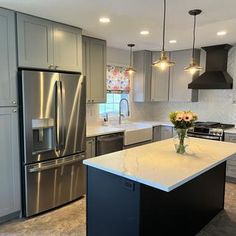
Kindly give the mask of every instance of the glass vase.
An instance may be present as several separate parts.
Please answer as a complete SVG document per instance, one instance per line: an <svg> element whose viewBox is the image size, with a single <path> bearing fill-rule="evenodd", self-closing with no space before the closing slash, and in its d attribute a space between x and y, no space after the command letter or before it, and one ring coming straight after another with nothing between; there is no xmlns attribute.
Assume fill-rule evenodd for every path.
<svg viewBox="0 0 236 236"><path fill-rule="evenodd" d="M175 148L177 153L182 154L186 153L186 150L189 145L189 139L187 135L187 129L176 129L176 133L178 134L174 137L174 142Z"/></svg>

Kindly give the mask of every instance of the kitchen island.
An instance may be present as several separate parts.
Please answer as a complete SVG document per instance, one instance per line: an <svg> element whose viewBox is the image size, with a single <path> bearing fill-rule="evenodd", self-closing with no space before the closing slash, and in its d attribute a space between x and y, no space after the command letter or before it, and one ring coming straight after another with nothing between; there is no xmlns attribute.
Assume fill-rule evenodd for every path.
<svg viewBox="0 0 236 236"><path fill-rule="evenodd" d="M232 155L236 152L236 145L231 143L226 143L222 142L191 138L188 153L184 155L176 154L174 148L172 139L166 140L89 159L84 161L87 166L87 235L90 236L100 235L105 236L129 236L164 235L194 235L216 215L220 211L224 208L225 177L226 161Z"/></svg>

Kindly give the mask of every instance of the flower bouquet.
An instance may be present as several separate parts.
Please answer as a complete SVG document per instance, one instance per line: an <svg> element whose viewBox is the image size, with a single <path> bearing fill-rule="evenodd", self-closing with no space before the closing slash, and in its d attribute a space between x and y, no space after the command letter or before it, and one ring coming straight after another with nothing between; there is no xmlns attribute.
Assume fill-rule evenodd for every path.
<svg viewBox="0 0 236 236"><path fill-rule="evenodd" d="M193 122L195 122L198 118L197 114L196 114L191 111L176 111L170 113L169 116L170 121L174 124L174 128L176 129L177 135L174 140L175 140L175 144L176 152L180 154L184 154L186 152L186 148L188 145L186 141L185 143L185 138L187 138L187 130L191 127L193 126Z"/></svg>

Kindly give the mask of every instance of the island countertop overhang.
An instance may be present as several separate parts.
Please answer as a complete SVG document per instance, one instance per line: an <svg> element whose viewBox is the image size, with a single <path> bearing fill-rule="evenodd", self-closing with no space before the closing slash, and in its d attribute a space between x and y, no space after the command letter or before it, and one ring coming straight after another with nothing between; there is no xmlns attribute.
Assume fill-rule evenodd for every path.
<svg viewBox="0 0 236 236"><path fill-rule="evenodd" d="M230 156L236 153L236 145L232 143L227 143L216 141L206 140L194 138L190 138L190 145L188 153L182 155L175 153L175 151L172 139L157 142L121 151L84 160L83 164L132 180L144 184L163 191L169 192L189 181L218 165L230 158Z"/></svg>

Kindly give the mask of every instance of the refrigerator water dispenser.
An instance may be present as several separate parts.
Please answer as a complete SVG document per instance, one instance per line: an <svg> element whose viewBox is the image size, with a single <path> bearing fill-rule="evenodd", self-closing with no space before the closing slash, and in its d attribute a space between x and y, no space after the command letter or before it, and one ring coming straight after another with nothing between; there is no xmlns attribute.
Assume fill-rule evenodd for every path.
<svg viewBox="0 0 236 236"><path fill-rule="evenodd" d="M35 155L45 152L50 151L54 149L54 119L49 119L34 119L32 120L33 140L33 147L32 154Z"/></svg>

